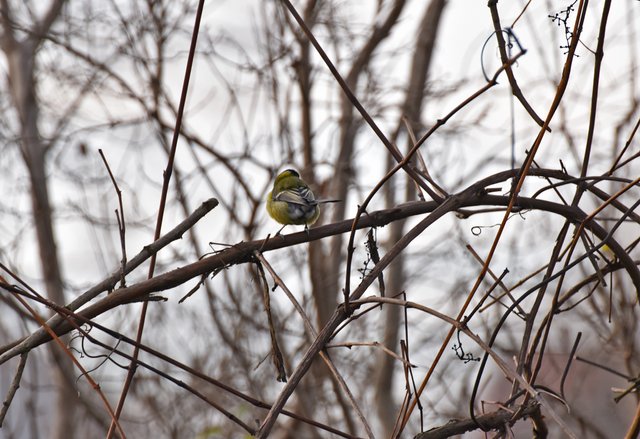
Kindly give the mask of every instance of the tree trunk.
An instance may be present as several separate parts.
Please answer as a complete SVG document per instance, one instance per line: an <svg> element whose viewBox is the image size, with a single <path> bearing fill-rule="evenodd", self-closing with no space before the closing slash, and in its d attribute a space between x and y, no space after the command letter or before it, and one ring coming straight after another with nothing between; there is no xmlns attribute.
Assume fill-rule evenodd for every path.
<svg viewBox="0 0 640 439"><path fill-rule="evenodd" d="M20 146L26 168L29 175L32 207L32 215L38 243L38 249L46 294L49 299L62 306L66 303L58 258L46 172L46 160L47 146L42 140L38 129L39 111L36 93L35 68L35 59L38 43L30 38L20 41L8 36L6 4L3 8L4 32L2 46L8 61L8 79L13 103L19 118L20 128ZM67 356L52 352L53 374L58 392L55 417L56 425L51 437L61 439L74 437L74 402L78 397L69 380L65 379L65 371L72 374L73 366L71 361ZM55 343L49 346L53 350L60 349Z"/></svg>

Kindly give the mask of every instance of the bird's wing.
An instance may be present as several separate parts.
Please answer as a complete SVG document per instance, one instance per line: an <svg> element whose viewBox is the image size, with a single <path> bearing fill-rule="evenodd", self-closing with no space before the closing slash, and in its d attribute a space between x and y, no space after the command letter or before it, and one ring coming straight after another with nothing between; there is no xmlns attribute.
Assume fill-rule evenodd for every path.
<svg viewBox="0 0 640 439"><path fill-rule="evenodd" d="M314 196L311 190L307 188L292 188L281 191L273 196L274 201L281 201L295 204L304 205L313 205L317 204Z"/></svg>

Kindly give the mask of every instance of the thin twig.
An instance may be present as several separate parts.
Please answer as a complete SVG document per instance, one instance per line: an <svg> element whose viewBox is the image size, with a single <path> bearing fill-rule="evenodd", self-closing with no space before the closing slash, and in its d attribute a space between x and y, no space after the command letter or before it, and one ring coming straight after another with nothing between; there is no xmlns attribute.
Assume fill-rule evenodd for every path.
<svg viewBox="0 0 640 439"><path fill-rule="evenodd" d="M287 382L287 375L281 350L279 344L271 310L270 292L263 267L261 263L257 262L255 265L262 285L262 292L264 309L267 316L267 321L269 329L271 344L271 357L277 372L277 381L282 382Z"/></svg>
<svg viewBox="0 0 640 439"><path fill-rule="evenodd" d="M70 321L77 321L98 329L119 342L127 343L131 346L136 346L142 351L192 375L224 391L241 399L258 408L269 409L271 405L241 392L225 383L215 379L164 354L141 343L137 344L135 340L127 337L123 334L115 331L57 304L41 296L33 294L31 295L8 284L4 285L0 284L0 286L16 294L21 295L44 305L53 310ZM191 392L199 398L208 403L218 410L220 406L191 387L154 367L138 359L136 364L173 382L184 389ZM321 429L338 436L350 439L359 439L322 423L283 409L282 414ZM75 323L74 328L88 340L98 346L129 361L134 360L131 354L124 352L93 337ZM229 416L228 412L224 409L220 411L230 419L235 420L234 415ZM249 427L247 431L254 431Z"/></svg>
<svg viewBox="0 0 640 439"><path fill-rule="evenodd" d="M564 384L573 360L579 344L583 332L578 332L570 353L567 363L562 375L560 385L560 394L563 399L566 399L564 391Z"/></svg>
<svg viewBox="0 0 640 439"><path fill-rule="evenodd" d="M307 333L312 339L316 339L318 335L309 318L304 310L298 301L272 267L260 252L254 251L254 255L267 269L276 283L285 293L303 320ZM326 351L322 350L319 354L346 395L361 421L369 438L373 438L374 436L372 431L354 396L350 390L346 382L339 372Z"/></svg>
<svg viewBox="0 0 640 439"><path fill-rule="evenodd" d="M156 241L148 245L127 263L124 272L128 274L153 255L174 241L180 239L184 233L219 204L215 197L206 201L187 218ZM69 310L74 311L92 300L100 294L106 291L112 291L121 276L119 267L109 276L82 294L65 306ZM0 364L15 356L27 351L49 339L48 335L44 328L40 328L28 337L9 349L0 349ZM47 325L56 331L65 320L59 315L54 315L47 321Z"/></svg>
<svg viewBox="0 0 640 439"><path fill-rule="evenodd" d="M183 283L188 280L219 269L251 261L254 250L261 249L265 252L319 239L339 233L346 233L352 228L353 218L336 223L311 229L309 233L301 232L288 235L276 240L272 239L267 242L263 240L239 243L213 255L153 278L116 291L82 311L83 316L92 318L120 305L141 299L154 292L167 290ZM420 202L406 203L397 207L376 212L372 212L360 221L359 228L381 226L400 218L432 212L437 213L436 217L429 215L426 219L428 223L421 222L419 227L427 227L430 222L450 211L476 205L497 205L504 206L510 204L510 197L485 195L479 196L483 188L511 178L518 171L510 170L493 175L475 183L466 189L451 197L451 201L443 207L433 202ZM515 206L531 210L539 210L561 215L572 222L581 223L602 241L592 250L595 251L606 242L619 260L622 267L627 271L636 290L640 291L640 271L631 257L609 233L593 220L585 221L586 214L577 208L542 200L519 197ZM5 351L0 357L0 364L28 349L45 342L51 338L37 331L29 337L29 344L22 343ZM369 276L373 274L377 279L378 270L383 270L390 261L401 248L395 246L392 255L388 253L382 258L380 267L376 266L365 278L366 282L358 286L358 294L363 294L370 282ZM56 326L56 331L60 334L70 330L68 326ZM543 170L538 170L531 175L537 175ZM404 238L398 244L406 245ZM117 272L115 276L116 282L118 278ZM421 233L415 230L411 233Z"/></svg>
<svg viewBox="0 0 640 439"><path fill-rule="evenodd" d="M408 164L412 157L423 143L435 132L451 118L471 102L483 94L497 84L497 79L504 69L504 64L494 74L490 81L459 104L442 118L437 121L415 144L400 163L399 163L381 179L371 191L359 207L353 222L347 248L347 254L345 282L343 289L344 302L347 309L348 308L350 289L350 276L354 249L355 233L367 207L375 195L382 187L399 169ZM514 64L518 58L525 53L521 52L508 61ZM433 197L439 204L443 200L438 197Z"/></svg>
<svg viewBox="0 0 640 439"><path fill-rule="evenodd" d="M372 303L386 303L409 307L415 309L422 311L446 322L456 331L462 332L472 340L485 351L486 355L490 356L505 375L519 383L535 401L545 408L546 412L558 425L569 438L576 439L577 437L556 411L537 389L531 386L524 377L517 373L510 363L506 361L478 336L457 320L452 318L433 309L417 303L395 299L376 297L368 297L364 299L352 301L352 305L357 307L363 304Z"/></svg>
<svg viewBox="0 0 640 439"><path fill-rule="evenodd" d="M122 257L121 264L121 276L120 287L126 287L125 276L125 270L127 262L125 239L126 229L126 223L124 215L124 210L122 198L122 193L112 172L104 154L101 148L98 151L105 165L117 195L119 206L119 210L115 211L117 220L120 239Z"/></svg>
<svg viewBox="0 0 640 439"><path fill-rule="evenodd" d="M542 127L544 126L544 122L527 101L522 92L517 82L510 64L508 64L505 70L513 95L519 100L521 104L537 124ZM498 0L490 0L487 4L490 10L494 26L494 33L496 36L501 59L503 64L506 64L509 59L503 34L503 29L501 25L497 7ZM551 131L548 125L544 129ZM506 31L512 32L510 28Z"/></svg>
<svg viewBox="0 0 640 439"><path fill-rule="evenodd" d="M0 428L2 428L3 423L9 408L14 397L20 385L21 378L25 367L27 362L28 352L26 352L22 354L21 353L19 363L17 367L16 372L7 392L7 395L0 410Z"/></svg>
<svg viewBox="0 0 640 439"><path fill-rule="evenodd" d="M488 273L492 278L501 287L504 292L505 293L496 298L490 303L479 308L479 311L482 312L494 303L498 301L505 295L513 302L515 302L514 298L510 291L502 281L501 278L499 279L491 269L488 269ZM466 248L472 255L476 261L482 265L484 262L480 256L470 244L466 244ZM524 310L518 306L518 311L521 315L525 315Z"/></svg>
<svg viewBox="0 0 640 439"><path fill-rule="evenodd" d="M512 212L520 191L524 183L526 176L530 173L532 162L541 144L547 129L559 105L568 85L574 55L582 28L582 23L584 19L587 0L581 0L579 11L575 24L571 47L567 55L562 76L546 118L531 149L528 154L518 173L518 178L514 180L515 184L510 195L510 200L483 266L476 280L458 314L458 320L463 317L476 292L485 276L506 226L507 221ZM442 343L429 370L421 383L418 393L418 397L425 389L454 333L454 328L451 328ZM411 406L404 420L403 427L408 423L412 410L415 406L415 401Z"/></svg>
<svg viewBox="0 0 640 439"><path fill-rule="evenodd" d="M14 294L14 296L29 312L48 333L54 340L67 356L80 371L82 376L88 381L91 387L98 395L109 414L111 418L114 431L117 430L122 439L126 439L126 436L108 400L100 388L100 387L80 363L76 357L72 354L65 344L55 333L53 329L48 326L43 317L42 317L18 294Z"/></svg>
<svg viewBox="0 0 640 439"><path fill-rule="evenodd" d="M195 55L201 19L204 6L204 0L199 0L198 6L196 11L195 20L183 82L178 111L176 118L171 147L166 167L163 176L163 183L154 235L154 241L160 237L171 176L173 171L173 166L186 103L190 77ZM125 380L116 411L116 417L119 417L122 411L126 397L135 373L135 366L133 361L130 366ZM148 303L144 302L142 306L136 338L139 343L143 334ZM148 274L148 279L153 278L156 262L156 254L151 256ZM107 435L107 439L111 439L114 429L112 424ZM137 359L138 352L137 348L134 348L133 357Z"/></svg>
<svg viewBox="0 0 640 439"><path fill-rule="evenodd" d="M350 349L357 346L362 347L371 347L380 349L386 354L402 363L406 367L412 368L417 366L408 362L405 358L388 348L383 344L374 340L373 342L345 342L328 344L327 349L344 347Z"/></svg>

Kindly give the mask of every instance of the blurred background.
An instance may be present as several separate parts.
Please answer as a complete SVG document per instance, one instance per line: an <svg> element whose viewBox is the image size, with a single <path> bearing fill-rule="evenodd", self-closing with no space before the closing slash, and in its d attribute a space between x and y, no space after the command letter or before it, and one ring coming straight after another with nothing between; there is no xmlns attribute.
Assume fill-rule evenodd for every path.
<svg viewBox="0 0 640 439"><path fill-rule="evenodd" d="M639 220L633 209L640 196L637 130L640 121L638 71L640 2L537 1L471 2L462 0L296 1L292 3L349 88L397 152L395 158L343 90L283 1L205 1L161 232L170 230L212 196L220 204L174 243L159 251L154 274L166 273L238 243L273 236L280 227L266 215L264 200L278 171L295 167L318 197L344 200L324 207L317 227L353 218L371 191L426 132L430 135L408 163L432 190L426 192L402 169L385 182L366 208L367 213L455 194L487 177L494 195L510 196L514 175L495 177L501 172L522 167L533 148L536 152L519 195L582 210L620 246L602 245L604 237L543 207L516 208L510 213L481 284L481 271L505 215L505 206L482 203L446 215L418 235L384 270L384 295L416 302L456 319L471 291L477 291L466 315L492 290L467 326L538 390L577 437L619 438L631 429L639 399L636 387L640 370L637 287ZM0 110L0 274L9 285L27 285L57 305L66 305L120 268L124 250L129 259L153 242L165 169L169 158L198 5L196 1L1 0L0 5ZM347 322L326 349L376 437L406 437L471 416L526 404L521 388L490 359L482 366L483 349L464 335L448 339L449 324L423 312L385 304ZM272 363L271 327L275 330L287 372L294 371L313 339L281 287L270 290L272 321L268 320L263 301L264 281L254 263L233 265L205 279L193 295L178 303L200 281L196 278L159 294L168 300L149 303L141 342L178 362L270 405L283 388ZM52 342L29 351L19 387L3 420L1 438L103 438L112 419L86 375L90 375L114 409L121 398L130 362L76 331L62 338L67 350ZM246 438L251 434L209 402L215 402L256 430L268 412L151 353L142 352L139 359L163 374L138 366L118 420L127 437ZM341 303L346 281L354 290L376 263L363 229L355 234L352 265L347 267L348 233L263 253L319 331ZM270 438L367 437L367 431L334 374L319 359L296 387L286 409L341 431L342 435L281 414ZM6 352L41 325L12 290L0 285L0 398L7 401L21 356ZM134 302L102 313L94 321L135 339L143 305ZM489 432L487 437L529 437L544 424L553 438L567 435L544 407L540 416ZM372 231L381 258L429 213L404 217ZM90 333L107 345L131 354L133 347L94 327ZM148 261L125 277L128 287L148 278ZM46 319L54 310L26 297L34 312ZM415 409L407 410L431 366L433 370ZM503 70L504 60L514 58L511 81ZM374 282L364 296L381 295L381 284ZM486 437L478 427L466 437ZM301 231L302 227L288 226L283 234ZM121 206L109 170L121 191ZM550 132L540 128L548 117ZM499 286L494 280L508 269ZM168 376L190 387L180 388ZM275 281L266 273L269 290Z"/></svg>

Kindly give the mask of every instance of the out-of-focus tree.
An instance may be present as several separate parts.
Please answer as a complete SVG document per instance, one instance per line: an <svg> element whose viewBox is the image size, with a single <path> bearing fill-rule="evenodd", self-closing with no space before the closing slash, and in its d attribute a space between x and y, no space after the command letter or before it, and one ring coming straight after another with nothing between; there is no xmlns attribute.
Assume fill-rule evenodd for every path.
<svg viewBox="0 0 640 439"><path fill-rule="evenodd" d="M67 303L57 248L47 172L47 164L51 150L59 139L54 136L43 135L40 128L43 123L41 118L42 110L38 94L38 55L47 34L58 19L65 2L61 0L50 1L43 12L35 12L31 4L11 5L6 0L0 4L1 10L2 33L0 37L0 44L6 60L6 72L5 93L10 96L10 109L5 107L5 118L15 123L5 123L13 129L13 135L4 137L15 147L19 149L20 162L28 177L28 186L31 209L29 216L32 220L41 270L42 287L48 299L61 305ZM52 346L53 381L58 393L55 414L56 423L51 435L55 438L74 437L74 399L72 369L71 361L56 348ZM64 124L64 120L52 120L56 122ZM10 145L4 145L5 154Z"/></svg>
<svg viewBox="0 0 640 439"><path fill-rule="evenodd" d="M8 436L103 437L333 437L447 437L493 429L497 438L533 429L537 436L606 437L638 434L638 315L638 155L635 137L639 123L635 10L629 3L575 1L555 6L530 4L392 0L376 2L290 1L197 4L189 1L2 1L0 40L5 70L0 177L4 221L0 225L0 290L3 312L0 360L6 405L0 416ZM318 198L339 198L343 202L324 206L320 222L305 233L289 225L280 237L264 210L264 199L277 172L296 167ZM54 385L57 402L52 406L49 385Z"/></svg>

